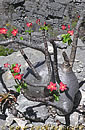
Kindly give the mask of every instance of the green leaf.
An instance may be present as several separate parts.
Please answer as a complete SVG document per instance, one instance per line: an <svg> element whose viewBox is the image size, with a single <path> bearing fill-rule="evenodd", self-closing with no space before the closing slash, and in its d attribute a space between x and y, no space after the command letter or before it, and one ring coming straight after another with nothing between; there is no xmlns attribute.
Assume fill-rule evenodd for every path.
<svg viewBox="0 0 85 130"><path fill-rule="evenodd" d="M40 31L44 29L44 27L40 27L39 30Z"/></svg>
<svg viewBox="0 0 85 130"><path fill-rule="evenodd" d="M7 35L8 38L13 35L12 34L11 32L14 30L12 28L8 30L6 35Z"/></svg>
<svg viewBox="0 0 85 130"><path fill-rule="evenodd" d="M27 88L27 84L25 83L24 82L23 87Z"/></svg>
<svg viewBox="0 0 85 130"><path fill-rule="evenodd" d="M64 37L65 35L66 34L62 34L61 37Z"/></svg>
<svg viewBox="0 0 85 130"><path fill-rule="evenodd" d="M59 96L58 96L55 94L53 94L54 97L56 101L59 101Z"/></svg>
<svg viewBox="0 0 85 130"><path fill-rule="evenodd" d="M20 91L22 87L22 86L18 84L15 88L16 88L17 92L20 93Z"/></svg>
<svg viewBox="0 0 85 130"><path fill-rule="evenodd" d="M12 54L14 51L15 50L11 49L8 51L8 54Z"/></svg>
<svg viewBox="0 0 85 130"><path fill-rule="evenodd" d="M48 30L48 26L46 26L43 28L47 31Z"/></svg>
<svg viewBox="0 0 85 130"><path fill-rule="evenodd" d="M7 51L9 51L9 48L4 49Z"/></svg>
<svg viewBox="0 0 85 130"><path fill-rule="evenodd" d="M69 47L72 42L71 38L68 42Z"/></svg>
<svg viewBox="0 0 85 130"><path fill-rule="evenodd" d="M59 96L56 96L55 100L58 101L59 101Z"/></svg>
<svg viewBox="0 0 85 130"><path fill-rule="evenodd" d="M26 30L24 31L29 33L30 36L33 31L33 30L30 29L28 30Z"/></svg>
<svg viewBox="0 0 85 130"><path fill-rule="evenodd" d="M11 73L15 72L13 71L15 70L11 69Z"/></svg>
<svg viewBox="0 0 85 130"><path fill-rule="evenodd" d="M20 74L18 73L13 73L14 76ZM13 70L13 72L14 72L14 71Z"/></svg>
<svg viewBox="0 0 85 130"><path fill-rule="evenodd" d="M20 89L22 88L19 87L16 89L18 93L20 93Z"/></svg>
<svg viewBox="0 0 85 130"><path fill-rule="evenodd" d="M23 40L23 37L21 35L20 40Z"/></svg>
<svg viewBox="0 0 85 130"><path fill-rule="evenodd" d="M25 30L25 32L29 32L29 30Z"/></svg>
<svg viewBox="0 0 85 130"><path fill-rule="evenodd" d="M49 89L49 93L51 94L52 93Z"/></svg>
<svg viewBox="0 0 85 130"><path fill-rule="evenodd" d="M68 45L70 45L72 41L69 33L65 34L60 35L62 36L62 39L63 43L68 43Z"/></svg>
<svg viewBox="0 0 85 130"><path fill-rule="evenodd" d="M11 68L15 67L16 64L12 64L11 67Z"/></svg>

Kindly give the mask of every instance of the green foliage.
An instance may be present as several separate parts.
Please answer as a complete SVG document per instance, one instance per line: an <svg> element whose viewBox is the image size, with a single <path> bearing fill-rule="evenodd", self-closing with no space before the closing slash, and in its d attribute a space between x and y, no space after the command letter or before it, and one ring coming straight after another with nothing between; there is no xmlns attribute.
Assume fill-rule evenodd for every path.
<svg viewBox="0 0 85 130"><path fill-rule="evenodd" d="M72 41L69 33L65 34L63 34L61 35L63 43L68 43L68 45L70 45Z"/></svg>
<svg viewBox="0 0 85 130"><path fill-rule="evenodd" d="M20 82L22 83L15 85L16 90L19 94L21 90L21 88L22 88L26 89L27 88L27 84L25 83Z"/></svg>
<svg viewBox="0 0 85 130"><path fill-rule="evenodd" d="M7 35L8 38L13 35L12 34L11 32L14 30L12 28L8 30L6 35Z"/></svg>
<svg viewBox="0 0 85 130"><path fill-rule="evenodd" d="M45 26L41 26L39 30L39 31L43 30L48 31L49 27L48 29L48 26L44 25Z"/></svg>
<svg viewBox="0 0 85 130"><path fill-rule="evenodd" d="M23 40L23 37L21 35L20 40Z"/></svg>
<svg viewBox="0 0 85 130"><path fill-rule="evenodd" d="M11 66L11 70L14 66L15 67L16 64L12 64Z"/></svg>
<svg viewBox="0 0 85 130"><path fill-rule="evenodd" d="M12 36L12 33L10 33L14 30L12 29L16 29L16 27L8 23L7 22L6 27L8 30L6 35L7 37L8 38Z"/></svg>
<svg viewBox="0 0 85 130"><path fill-rule="evenodd" d="M19 94L22 87L19 85L16 89Z"/></svg>
<svg viewBox="0 0 85 130"><path fill-rule="evenodd" d="M59 96L55 94L53 94L55 100L58 101L59 101Z"/></svg>
<svg viewBox="0 0 85 130"><path fill-rule="evenodd" d="M15 51L13 49L5 48L4 46L0 46L0 56L7 56L13 53Z"/></svg>
<svg viewBox="0 0 85 130"><path fill-rule="evenodd" d="M28 32L30 36L33 31L32 29L28 29L30 30L25 30L26 34Z"/></svg>
<svg viewBox="0 0 85 130"><path fill-rule="evenodd" d="M24 82L22 87L24 88L27 88L27 84L25 83Z"/></svg>

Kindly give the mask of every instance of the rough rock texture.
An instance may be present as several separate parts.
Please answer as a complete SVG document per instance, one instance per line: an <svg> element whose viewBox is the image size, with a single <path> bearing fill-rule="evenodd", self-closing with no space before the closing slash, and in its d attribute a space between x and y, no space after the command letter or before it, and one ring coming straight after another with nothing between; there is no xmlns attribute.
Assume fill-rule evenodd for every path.
<svg viewBox="0 0 85 130"><path fill-rule="evenodd" d="M51 24L56 29L60 30L61 24L66 24L66 20L69 23L71 23L72 19L75 15L75 13L81 14L79 13L84 9L85 5L85 1L83 0L44 0L46 1L42 0L43 1L39 0L1 0L0 3L0 20L3 25L8 22L16 26L20 30L24 30L25 24L27 22L36 22L34 21L38 18L40 18L42 22L42 24L45 20L47 24ZM2 22L3 20L3 24Z"/></svg>
<svg viewBox="0 0 85 130"><path fill-rule="evenodd" d="M22 32L25 28L26 21L27 22L35 22L37 18L40 18L42 22L42 24L45 20L47 24L51 24L55 28L54 32L62 33L61 32L61 25L64 24L70 24L72 23L72 19L76 14L76 13L80 14L80 13L85 7L85 0L38 0L0 0L0 27L5 26L6 23L10 23L18 28L19 32ZM56 110L53 110L51 106L51 111L49 115L49 107L48 109L45 105L39 106L40 103L28 101L27 99L22 96L24 95L20 95L18 98L19 107L18 105L17 108L17 109L22 111L25 112L26 116L32 118L32 124L39 124L39 118L41 121L40 123L44 121L44 123L48 124L50 122L51 124L56 123L57 120L65 124L65 120L64 117L61 117L56 114ZM85 103L84 105L85 99L85 61L84 57L85 53L85 47L78 47L77 52L76 58L74 66L74 70L79 82L82 81L84 81L80 83L83 84L80 90L82 94L82 99L80 105L82 108L80 106L80 110L85 110ZM22 73L27 66L26 62L25 62L20 53L21 52L16 52L18 53L13 53L12 55L5 57L0 57L0 66L7 62L10 63L14 63L17 61L19 65L20 63L22 66ZM25 51L28 56L32 61L33 63L40 60L40 59L44 59L44 56L39 52L37 52L27 48ZM81 125L81 123L85 125L84 120L85 117L80 114L77 112L71 114L71 125L76 125L80 123ZM15 89L13 86L15 83L12 76L7 71L3 76L4 81L8 89ZM33 42L40 43L42 42L42 39L40 37L40 33L35 33L37 34L33 36ZM1 113L0 116L0 124L1 126L5 124L6 122L5 118ZM2 83L0 78L0 93L2 93L6 92L5 88L3 88ZM61 64L62 62L61 53L59 49L59 55L58 59ZM80 39L78 45L84 46ZM69 55L70 50L69 52L70 46L67 51ZM34 122L33 119L34 121L36 116L37 121ZM85 34L85 32L84 31L80 34ZM34 29L36 32L36 25ZM52 49L50 45L50 49L52 52ZM31 114L29 115L30 112L28 111L31 111ZM9 114L9 118L11 118L10 116ZM82 29L85 30L84 28ZM10 119L9 122L10 124ZM38 56L39 54L39 58ZM1 76L1 72L0 74ZM42 108L42 112L41 110Z"/></svg>

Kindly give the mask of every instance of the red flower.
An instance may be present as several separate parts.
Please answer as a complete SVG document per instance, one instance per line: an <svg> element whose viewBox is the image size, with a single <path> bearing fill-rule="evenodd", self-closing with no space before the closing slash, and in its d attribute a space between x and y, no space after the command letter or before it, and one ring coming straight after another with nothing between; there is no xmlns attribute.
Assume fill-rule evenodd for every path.
<svg viewBox="0 0 85 130"><path fill-rule="evenodd" d="M75 34L74 33L74 30L70 30L66 32L69 33L71 35Z"/></svg>
<svg viewBox="0 0 85 130"><path fill-rule="evenodd" d="M46 25L46 22L44 22L44 25Z"/></svg>
<svg viewBox="0 0 85 130"><path fill-rule="evenodd" d="M20 66L22 65L17 66L19 65L17 64L12 68L14 71L14 73L19 73L20 71Z"/></svg>
<svg viewBox="0 0 85 130"><path fill-rule="evenodd" d="M11 33L14 35L12 36L16 36L17 32L18 34L18 29L13 29L13 31Z"/></svg>
<svg viewBox="0 0 85 130"><path fill-rule="evenodd" d="M8 30L4 28L0 28L0 34L6 34Z"/></svg>
<svg viewBox="0 0 85 130"><path fill-rule="evenodd" d="M47 89L50 89L51 93L52 91L57 89L56 84L57 83L50 82L50 85L47 86Z"/></svg>
<svg viewBox="0 0 85 130"><path fill-rule="evenodd" d="M27 26L30 27L32 26L32 23L26 23Z"/></svg>
<svg viewBox="0 0 85 130"><path fill-rule="evenodd" d="M36 22L36 24L40 24L40 19L37 19Z"/></svg>
<svg viewBox="0 0 85 130"><path fill-rule="evenodd" d="M59 86L60 84L60 88L58 88L62 91L67 90L67 85L66 85L61 82L60 82Z"/></svg>
<svg viewBox="0 0 85 130"><path fill-rule="evenodd" d="M78 20L80 17L80 15L78 15Z"/></svg>
<svg viewBox="0 0 85 130"><path fill-rule="evenodd" d="M22 79L23 74L17 74L19 75L15 75L14 78L20 80Z"/></svg>
<svg viewBox="0 0 85 130"><path fill-rule="evenodd" d="M68 29L70 29L70 25L68 25Z"/></svg>
<svg viewBox="0 0 85 130"><path fill-rule="evenodd" d="M65 30L67 28L65 27L67 26L63 25L61 26L62 30Z"/></svg>
<svg viewBox="0 0 85 130"><path fill-rule="evenodd" d="M13 67L14 73L19 73L20 72L20 68L18 67Z"/></svg>
<svg viewBox="0 0 85 130"><path fill-rule="evenodd" d="M10 64L6 63L4 65L5 69L7 66L8 68Z"/></svg>

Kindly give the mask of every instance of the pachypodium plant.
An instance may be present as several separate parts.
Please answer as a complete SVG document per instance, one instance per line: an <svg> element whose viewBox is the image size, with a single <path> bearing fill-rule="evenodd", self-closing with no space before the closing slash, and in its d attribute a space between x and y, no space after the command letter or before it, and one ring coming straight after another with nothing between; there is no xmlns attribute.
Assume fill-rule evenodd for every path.
<svg viewBox="0 0 85 130"><path fill-rule="evenodd" d="M5 68L9 69L11 73L14 78L17 85L15 85L15 87L18 93L19 92L20 93L21 88L26 88L27 86L27 85L22 79L23 74L21 74L21 68L20 70L21 65L15 64L11 64L11 65L7 63L4 64L4 68Z"/></svg>
<svg viewBox="0 0 85 130"><path fill-rule="evenodd" d="M11 65L7 63L3 65L5 66L4 67L9 69L11 72L14 78L17 85L15 87L17 91L18 92L20 93L21 88L26 88L27 86L27 85L23 80L23 74L20 74L21 70L20 68L21 66L22 65L14 64ZM63 92L65 92L66 89L67 91L67 85L66 85L61 82L58 84L51 82L50 83L47 87L48 90L49 88L49 93L53 96L56 101L60 100L59 99L60 94ZM70 25L68 25L68 27L67 34L63 34L62 37L62 39L61 39L63 42L64 43L68 42L68 45L70 45L72 41L70 36L73 35L73 30L70 30ZM43 25L40 21L40 19L37 19L36 22L36 24L40 26L39 31L45 32L44 33L44 40L46 40L46 38L45 34L49 29L49 27L46 23L45 21ZM19 30L15 28L13 29L12 27L12 31L10 28L10 30L3 28L1 28L1 34L7 35L7 37L10 31L11 35L10 36L12 35L14 37L17 35L18 31ZM31 21L30 23L26 23L26 26L30 29L24 31L27 32L28 32L28 33L30 37L30 41L31 39L31 33L33 32L32 27L33 25ZM65 30L67 27L64 25L62 25L62 30ZM24 40L23 37L20 37L20 40ZM45 42L45 49L47 45L46 45L47 43Z"/></svg>
<svg viewBox="0 0 85 130"><path fill-rule="evenodd" d="M15 86L18 92L20 92L21 88L23 87L27 87L27 84L22 80L23 74L20 74L21 68L20 70L20 65L16 64L8 65L10 64L6 64L3 66L9 68L14 78L17 85ZM64 91L67 90L67 85L66 85L60 81L60 82L56 84L57 83L50 82L50 83L47 87L48 90L49 88L49 92L52 96L53 95L54 98L57 102L59 99L59 97L62 92L66 92ZM61 28L63 30L67 30L67 33L66 34L62 34L61 37L62 42L64 43L68 43L69 46L72 42L71 36L74 34L74 30L71 29L70 25L62 25ZM48 51L48 49L46 41L46 37L45 35L47 31L48 33L49 27L50 26L45 23L47 22L42 23L39 18L38 20L37 18L36 22L37 26L38 24L40 28L39 29L40 32L41 30L44 35L44 39L43 39L45 43L45 50L47 47L47 50L44 51ZM11 27L9 30L6 28L0 28L0 34L3 34L4 35L16 37L18 33L18 28L17 30L14 26L14 29L11 25L12 29ZM33 23L31 22L27 22L26 25L28 28L29 29L24 31L29 34L30 38L30 42L31 40L31 33L33 32L32 27L33 27ZM20 40L24 41L22 40L24 40L23 37L20 37ZM49 64L46 65L49 66ZM7 26L8 28L8 25ZM22 51L21 52L22 54Z"/></svg>

